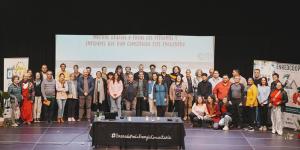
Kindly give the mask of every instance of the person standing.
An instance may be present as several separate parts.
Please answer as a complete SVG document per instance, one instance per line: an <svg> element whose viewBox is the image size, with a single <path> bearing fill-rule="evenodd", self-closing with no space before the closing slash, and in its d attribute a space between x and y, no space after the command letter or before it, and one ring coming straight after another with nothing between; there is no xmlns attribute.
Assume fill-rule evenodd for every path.
<svg viewBox="0 0 300 150"><path fill-rule="evenodd" d="M208 80L212 78L214 73L214 68L211 68L210 67L209 72Z"/></svg>
<svg viewBox="0 0 300 150"><path fill-rule="evenodd" d="M108 74L107 70L107 66L106 68L105 66L101 68L102 74L102 78L106 80L107 80L107 72Z"/></svg>
<svg viewBox="0 0 300 150"><path fill-rule="evenodd" d="M212 94L212 86L210 82L208 82L208 78L206 73L204 73L200 76L202 76L202 80L198 85L197 95L200 96L202 96L204 100L207 100L207 97Z"/></svg>
<svg viewBox="0 0 300 150"><path fill-rule="evenodd" d="M150 68L150 72L148 73L149 79L152 79L152 74L157 73L155 74L159 74L156 72L156 65L152 64L148 67Z"/></svg>
<svg viewBox="0 0 300 150"><path fill-rule="evenodd" d="M74 65L73 68L74 71L73 72L74 76L75 74L76 79L80 77L82 75L79 70L79 66L78 65Z"/></svg>
<svg viewBox="0 0 300 150"><path fill-rule="evenodd" d="M160 76L161 75L162 75L164 83L167 85L168 90L169 90L172 83L170 75L167 73L167 67L166 65L162 65L161 70ZM167 111L171 112L172 110L173 105L172 102L169 97L169 92L168 94L168 98L166 111Z"/></svg>
<svg viewBox="0 0 300 150"><path fill-rule="evenodd" d="M58 80L56 82L56 96L58 107L58 112L57 121L58 123L62 123L64 122L63 118L65 105L66 104L68 88L68 83L66 82L64 73L61 73L59 76Z"/></svg>
<svg viewBox="0 0 300 150"><path fill-rule="evenodd" d="M128 81L128 78L129 74L132 74L131 69L131 67L127 66L125 67L124 80L124 85L126 85Z"/></svg>
<svg viewBox="0 0 300 150"><path fill-rule="evenodd" d="M242 126L243 119L242 118L243 107L242 102L245 94L244 91L245 88L243 84L240 83L240 76L235 76L234 79L234 83L232 83L229 89L228 96L228 100L232 103L233 107L233 125L238 128L241 128Z"/></svg>
<svg viewBox="0 0 300 150"><path fill-rule="evenodd" d="M94 85L95 85L93 97L93 105L94 107L92 111L97 111L97 110L105 112L108 104L107 105L106 98L106 92L107 86L106 81L103 77L102 79L102 75L101 71L97 71L96 74L96 78L94 79L95 81Z"/></svg>
<svg viewBox="0 0 300 150"><path fill-rule="evenodd" d="M60 65L60 69L57 73L56 79L59 80L59 77L61 73L63 73L65 77L65 80L68 81L69 79L69 73L66 69L66 65L67 64L63 63L61 64Z"/></svg>
<svg viewBox="0 0 300 150"><path fill-rule="evenodd" d="M10 100L12 112L11 117L12 125L13 127L17 127L19 125L16 122L15 118L16 118L14 111L15 112L17 108L17 107L21 106L22 98L22 88L19 83L19 77L17 76L13 76L12 79L12 83L10 84L8 88L8 92L10 96L11 99Z"/></svg>
<svg viewBox="0 0 300 150"><path fill-rule="evenodd" d="M33 120L33 109L34 91L34 86L33 84L29 79L30 74L29 73L25 73L27 74L24 74L23 79L21 83L22 91L22 96L23 98L21 110L21 117L25 124L29 124L30 125Z"/></svg>
<svg viewBox="0 0 300 150"><path fill-rule="evenodd" d="M147 88L148 94L149 109L150 113L151 113L156 116L157 116L157 111L156 106L154 101L153 92L155 83L156 85L157 77L157 73L152 73L151 76L151 80L148 81L148 90Z"/></svg>
<svg viewBox="0 0 300 150"><path fill-rule="evenodd" d="M176 78L176 81L172 83L172 84L169 91L170 99L172 100L172 104L174 104L174 106L172 110L173 111L178 113L178 117L184 118L184 102L186 99L186 88L187 88L185 84L183 84L183 81L181 76L179 74Z"/></svg>
<svg viewBox="0 0 300 150"><path fill-rule="evenodd" d="M43 64L41 68L41 70L42 80L48 79L47 78L47 76L48 68L46 64Z"/></svg>
<svg viewBox="0 0 300 150"><path fill-rule="evenodd" d="M283 134L282 128L283 129L282 115L285 110L285 105L288 101L288 98L287 93L283 88L283 86L281 82L277 82L276 87L271 93L270 96L270 100L269 107L271 107L271 112L272 128L272 132L274 135L277 131L278 136Z"/></svg>
<svg viewBox="0 0 300 150"><path fill-rule="evenodd" d="M145 80L148 81L149 79L149 77L148 72L147 74L144 70L144 65L142 64L140 64L138 68L139 68L139 71L134 74L134 80L138 80L141 72L143 75Z"/></svg>
<svg viewBox="0 0 300 150"><path fill-rule="evenodd" d="M35 94L34 101L34 105L33 114L34 122L40 122L41 113L42 103L42 96L41 87L42 81L42 77L40 72L36 72L34 82L33 81Z"/></svg>
<svg viewBox="0 0 300 150"><path fill-rule="evenodd" d="M254 82L253 78L249 78L248 81L248 85L246 89L247 92L246 97L245 110L246 108L246 114L245 118L247 118L247 120L248 128L245 128L249 131L254 131L255 124L256 108L258 106L258 102L257 98L258 94L258 90Z"/></svg>
<svg viewBox="0 0 300 150"><path fill-rule="evenodd" d="M176 80L176 79L178 75L182 76L180 77L183 78L183 75L181 73L181 68L178 66L174 66L172 70L172 73L170 75L172 83L177 81Z"/></svg>
<svg viewBox="0 0 300 150"><path fill-rule="evenodd" d="M138 86L136 81L134 81L134 78L132 73L129 73L127 76L127 81L124 87L123 97L125 100L126 110L129 111L136 111L136 105L137 101L136 97L137 93L137 88Z"/></svg>
<svg viewBox="0 0 300 150"><path fill-rule="evenodd" d="M216 101L217 103L224 99L224 98L228 96L228 94L231 84L229 81L229 79L228 75L224 74L226 75L223 75L223 79L222 82L218 83L213 90L213 94L215 95L216 99Z"/></svg>
<svg viewBox="0 0 300 150"><path fill-rule="evenodd" d="M184 120L187 120L188 117L191 112L192 107L192 103L194 94L193 87L193 83L191 75L191 70L189 69L186 70L186 75L187 76L183 77L183 81L185 85L186 84L187 89L186 90L187 95L185 103L185 115Z"/></svg>
<svg viewBox="0 0 300 150"><path fill-rule="evenodd" d="M222 78L219 77L219 71L215 70L213 73L212 79L211 77L208 81L211 83L212 86L212 89L214 89L216 85L222 81Z"/></svg>
<svg viewBox="0 0 300 150"><path fill-rule="evenodd" d="M260 85L261 81L262 77L261 79L260 69L255 69L254 72L254 79L253 77L254 81L254 83L257 87L259 83Z"/></svg>
<svg viewBox="0 0 300 150"><path fill-rule="evenodd" d="M113 79L112 80L109 84L109 91L111 104L110 111L113 112L118 112L118 116L121 116L121 101L123 89L123 82L121 80L119 75L117 74L119 73L114 73Z"/></svg>
<svg viewBox="0 0 300 150"><path fill-rule="evenodd" d="M193 103L195 103L197 101L198 97L197 92L198 94L198 85L202 80L202 76L201 78L202 73L203 73L201 69L197 69L195 73L195 77L193 79L193 84L194 92L194 96Z"/></svg>
<svg viewBox="0 0 300 150"><path fill-rule="evenodd" d="M259 107L258 105L259 110L258 112L259 118L258 116L259 120L260 126L259 130L267 131L267 127L268 111L269 96L271 91L269 86L268 85L267 79L266 77L262 77L261 79L261 83L259 84L258 85L258 97Z"/></svg>
<svg viewBox="0 0 300 150"><path fill-rule="evenodd" d="M136 113L137 116L141 116L142 115L142 111L146 111L147 109L148 92L148 83L146 79L144 78L144 74L143 72L139 72L139 79L136 81L138 85L137 90L137 96Z"/></svg>
<svg viewBox="0 0 300 150"><path fill-rule="evenodd" d="M153 91L153 98L157 108L157 116L162 117L164 117L165 116L167 100L168 100L168 89L167 84L163 82L163 77L162 75L158 75L157 80L154 86Z"/></svg>
<svg viewBox="0 0 300 150"><path fill-rule="evenodd" d="M50 102L49 105L44 104L45 106L45 118L47 119L48 123L52 123L54 107L55 97L56 82L53 78L53 72L51 71L47 71L47 77L46 79L42 81L41 89L44 101L48 101Z"/></svg>
<svg viewBox="0 0 300 150"><path fill-rule="evenodd" d="M123 83L124 86L124 80L125 82L124 78L123 67L120 65L118 65L115 70L115 73L117 73L120 79Z"/></svg>
<svg viewBox="0 0 300 150"><path fill-rule="evenodd" d="M68 85L68 100L67 98L68 106L68 114L67 112L68 116L68 122L75 121L75 112L79 110L76 110L76 104L78 103L78 99L77 84L77 78L75 74L73 73L71 74L70 75L70 79L71 80L67 81Z"/></svg>
<svg viewBox="0 0 300 150"><path fill-rule="evenodd" d="M84 106L86 106L86 115L88 122L90 122L91 116L91 106L94 89L94 81L92 77L89 73L87 69L85 69L82 76L78 78L77 86L78 90L79 102L79 119L78 121L82 120L83 115L84 111Z"/></svg>

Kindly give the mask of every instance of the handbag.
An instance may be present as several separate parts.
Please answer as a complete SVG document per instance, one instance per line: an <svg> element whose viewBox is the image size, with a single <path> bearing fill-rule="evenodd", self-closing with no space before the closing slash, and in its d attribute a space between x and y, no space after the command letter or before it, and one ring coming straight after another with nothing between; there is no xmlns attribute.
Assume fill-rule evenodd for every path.
<svg viewBox="0 0 300 150"><path fill-rule="evenodd" d="M50 106L51 102L52 101L50 101L46 99L46 100L43 101L43 104L47 106Z"/></svg>

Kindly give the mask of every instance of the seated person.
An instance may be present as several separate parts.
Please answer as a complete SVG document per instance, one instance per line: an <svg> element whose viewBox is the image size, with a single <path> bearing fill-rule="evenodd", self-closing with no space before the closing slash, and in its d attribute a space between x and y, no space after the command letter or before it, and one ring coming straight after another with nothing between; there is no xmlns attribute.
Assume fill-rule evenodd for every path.
<svg viewBox="0 0 300 150"><path fill-rule="evenodd" d="M197 100L192 107L192 111L189 115L190 119L192 123L193 127L200 126L201 128L202 124L202 121L206 118L208 118L204 116L207 114L208 114L207 108L205 103L204 102L203 98L200 96L198 96Z"/></svg>
<svg viewBox="0 0 300 150"><path fill-rule="evenodd" d="M229 126L232 121L232 117L231 117L233 113L233 110L232 105L228 100L226 96L224 99L223 97L222 103L221 101L219 105L221 116L221 120L219 122L219 126L223 127L224 132L225 131L229 130Z"/></svg>
<svg viewBox="0 0 300 150"><path fill-rule="evenodd" d="M219 108L214 95L210 95L209 97L208 95L207 102L207 106L206 104L207 108L208 114L207 113L208 121L209 121L213 123L213 127L214 129L218 129L219 128L220 114Z"/></svg>

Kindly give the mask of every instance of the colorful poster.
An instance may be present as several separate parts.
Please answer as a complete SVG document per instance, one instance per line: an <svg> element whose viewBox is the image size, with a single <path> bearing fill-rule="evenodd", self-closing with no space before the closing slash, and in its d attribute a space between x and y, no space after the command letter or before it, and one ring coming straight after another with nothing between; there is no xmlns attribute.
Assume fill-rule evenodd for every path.
<svg viewBox="0 0 300 150"><path fill-rule="evenodd" d="M300 64L278 63L280 62L270 61L258 60L254 60L254 69L260 69L261 71L262 76L264 76L268 78L269 83L273 82L272 81L272 74L276 72L277 74L278 72L280 80L282 83L286 83L285 90L287 92L289 100L286 104L286 111L283 116L284 126L285 127L291 128L295 129L300 128L300 125L298 124L298 120L300 120L300 96L298 88L299 88L300 84Z"/></svg>
<svg viewBox="0 0 300 150"><path fill-rule="evenodd" d="M4 89L2 89L6 92L8 90L8 86L13 82L11 80L14 75L16 75L20 77L20 81L21 80L23 76L27 71L29 63L29 58L4 58Z"/></svg>

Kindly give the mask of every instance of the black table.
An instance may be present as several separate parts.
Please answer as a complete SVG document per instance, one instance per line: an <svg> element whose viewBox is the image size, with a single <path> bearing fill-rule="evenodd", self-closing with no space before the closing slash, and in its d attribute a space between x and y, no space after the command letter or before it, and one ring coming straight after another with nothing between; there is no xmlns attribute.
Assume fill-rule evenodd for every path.
<svg viewBox="0 0 300 150"><path fill-rule="evenodd" d="M122 147L133 146L140 146L149 148L166 147L171 147L178 146L183 149L185 148L184 139L185 135L184 124L181 119L176 117L172 117L170 122L170 117L160 117L159 121L157 117L147 119L146 121L146 117L131 117L131 121L127 120L130 118L119 119L115 120L106 120L94 121L91 130L90 134L92 138L92 146L98 147L99 146L118 146Z"/></svg>

